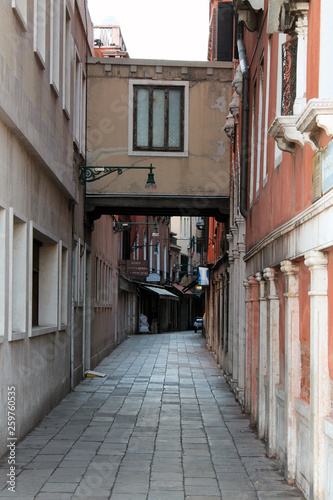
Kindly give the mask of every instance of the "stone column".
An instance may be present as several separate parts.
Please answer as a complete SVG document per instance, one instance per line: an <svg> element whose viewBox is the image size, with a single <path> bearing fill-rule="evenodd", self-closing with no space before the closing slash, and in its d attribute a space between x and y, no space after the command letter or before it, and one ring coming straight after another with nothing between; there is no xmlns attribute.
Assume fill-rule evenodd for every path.
<svg viewBox="0 0 333 500"><path fill-rule="evenodd" d="M250 328L251 336L251 343L250 347L251 351L251 368L250 372L251 388L251 404L250 419L251 425L257 424L257 385L258 387L257 378L258 359L259 351L259 343L258 345L259 337L259 285L254 275L248 279L252 289L251 308L251 321Z"/></svg>
<svg viewBox="0 0 333 500"><path fill-rule="evenodd" d="M245 289L243 283L246 276L246 266L244 261L245 249L245 226L244 219L239 217L236 221L239 230L238 233L238 241L237 245L239 254L239 281L238 294L239 292L238 301L238 346L238 374L237 397L241 405L244 406L245 379L246 355L246 302Z"/></svg>
<svg viewBox="0 0 333 500"><path fill-rule="evenodd" d="M234 265L233 270L233 302L234 304L232 321L233 325L233 345L232 352L233 350L232 363L232 372L231 387L234 392L238 384L239 353L238 348L239 350L239 253L237 247L233 250ZM234 238L237 236L234 234Z"/></svg>
<svg viewBox="0 0 333 500"><path fill-rule="evenodd" d="M251 376L250 378L251 370L251 329L252 307L252 288L249 279L245 279L243 282L245 289L246 299L245 297L246 314L245 337L245 372L246 376L245 381L244 407L245 413L250 413L251 403Z"/></svg>
<svg viewBox="0 0 333 500"><path fill-rule="evenodd" d="M265 380L267 373L267 303L266 282L263 277L262 273L256 273L256 278L259 284L259 334L258 367L258 392L257 396L258 414L258 422L257 426L259 439L263 439L265 435L266 405L266 395Z"/></svg>
<svg viewBox="0 0 333 500"><path fill-rule="evenodd" d="M229 234L227 238L229 242L229 252L228 250L229 258L229 302L228 325L228 350L227 367L226 376L228 381L230 380L232 375L233 355L233 340L234 330L233 326L234 308L234 260L232 252L233 242L233 237Z"/></svg>
<svg viewBox="0 0 333 500"><path fill-rule="evenodd" d="M266 448L268 457L272 457L276 455L276 404L275 387L279 382L279 301L277 283L278 273L275 272L273 268L264 268L264 276L268 283L268 288L267 292L268 304L267 339L268 337L267 354L268 396L267 415L268 425L267 446Z"/></svg>
<svg viewBox="0 0 333 500"><path fill-rule="evenodd" d="M281 270L285 274L286 278L285 309L285 404L286 416L285 421L286 429L285 433L286 437L286 450L285 477L288 482L294 482L296 474L296 444L297 438L295 402L295 398L300 397L301 363L299 329L299 291L298 265L294 264L290 261L283 261L281 264Z"/></svg>
<svg viewBox="0 0 333 500"><path fill-rule="evenodd" d="M211 350L212 346L213 331L214 325L213 323L214 319L213 300L214 296L213 283L213 279L210 279L209 293L208 298L209 303L208 312L207 322L206 337L206 345L209 350Z"/></svg>
<svg viewBox="0 0 333 500"><path fill-rule="evenodd" d="M228 353L228 300L229 302L228 293L228 270L223 275L223 354L224 352L223 361L223 365L222 367L224 372L227 372L226 361Z"/></svg>
<svg viewBox="0 0 333 500"><path fill-rule="evenodd" d="M223 296L223 275L222 272L219 276L219 363L220 367L222 366L223 352L223 346L224 324L224 317Z"/></svg>
<svg viewBox="0 0 333 500"><path fill-rule="evenodd" d="M327 264L327 258L324 253L317 251L310 251L305 256L305 265L308 266L311 273L310 308L310 421L310 469L311 473L310 488L310 499L325 500L324 470L324 437L322 429L323 418L329 415L330 411L330 382L328 362L328 302L327 291L328 287Z"/></svg>

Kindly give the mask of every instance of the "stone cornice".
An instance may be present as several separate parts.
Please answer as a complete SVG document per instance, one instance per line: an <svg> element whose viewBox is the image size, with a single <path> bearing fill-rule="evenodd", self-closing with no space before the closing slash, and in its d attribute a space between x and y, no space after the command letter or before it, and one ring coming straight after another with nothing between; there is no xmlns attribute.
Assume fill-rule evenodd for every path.
<svg viewBox="0 0 333 500"><path fill-rule="evenodd" d="M328 262L328 260L326 256L323 252L314 250L305 254L305 265L309 267L311 269L325 267L326 269Z"/></svg>
<svg viewBox="0 0 333 500"><path fill-rule="evenodd" d="M281 270L284 274L291 275L297 275L299 271L298 266L293 263L292 261L286 260L281 262Z"/></svg>
<svg viewBox="0 0 333 500"><path fill-rule="evenodd" d="M282 116L276 117L268 131L277 143L278 147L283 151L286 151L295 154L295 143L303 147L304 143L301 133L297 130L295 125L298 117L293 115L291 116Z"/></svg>
<svg viewBox="0 0 333 500"><path fill-rule="evenodd" d="M295 125L297 129L303 136L305 142L309 143L314 151L318 151L319 147L318 137L319 129L323 129L328 136L333 136L333 98L328 98L326 99L311 99L307 104L305 108L298 118Z"/></svg>
<svg viewBox="0 0 333 500"><path fill-rule="evenodd" d="M331 191L309 207L300 214L290 220L285 224L276 229L264 238L256 245L250 250L247 253L244 257L244 261L250 260L252 258L275 240L280 237L282 237L295 229L299 226L317 216L329 208L333 206L333 192Z"/></svg>

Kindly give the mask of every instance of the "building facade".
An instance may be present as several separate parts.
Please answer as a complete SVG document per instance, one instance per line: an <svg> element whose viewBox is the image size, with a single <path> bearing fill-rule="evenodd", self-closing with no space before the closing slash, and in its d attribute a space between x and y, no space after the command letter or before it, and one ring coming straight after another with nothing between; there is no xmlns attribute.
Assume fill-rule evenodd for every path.
<svg viewBox="0 0 333 500"><path fill-rule="evenodd" d="M259 438L267 440L267 455L277 457L284 467L286 481L295 482L308 499L333 499L333 428L332 409L333 393L332 344L333 340L332 319L332 187L332 92L330 85L332 68L327 64L332 3L325 0L283 2L278 0L234 0L233 4L238 18L238 51L233 84L235 91L225 129L232 142L230 228L226 238L229 248L227 254L228 261L222 272L222 291L226 282L226 294L222 293L222 303L226 298L228 319L220 327L219 339L211 347L217 356L220 351L220 364L244 410L250 413L251 423L257 427Z"/></svg>
<svg viewBox="0 0 333 500"><path fill-rule="evenodd" d="M112 233L113 219L108 214L95 221L94 227L85 217L84 190L79 171L86 160L86 58L92 54L93 43L92 26L85 2L72 0L47 2L27 0L0 1L1 42L0 47L0 141L2 153L0 195L0 347L1 384L0 455L7 451L5 445L7 387L16 387L16 438L20 439L85 376L86 370L91 369L122 340L129 330L118 325L118 254L119 236Z"/></svg>

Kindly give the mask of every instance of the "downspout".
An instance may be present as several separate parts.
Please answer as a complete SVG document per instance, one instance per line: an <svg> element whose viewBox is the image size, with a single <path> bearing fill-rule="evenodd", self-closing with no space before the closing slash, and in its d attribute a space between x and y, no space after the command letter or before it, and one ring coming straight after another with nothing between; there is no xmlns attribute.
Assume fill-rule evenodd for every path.
<svg viewBox="0 0 333 500"><path fill-rule="evenodd" d="M248 151L249 117L249 70L247 62L245 46L243 41L240 37L237 42L237 46L239 54L240 67L242 74L242 105L241 128L241 151L240 184L240 211L243 217L247 219L247 194L248 172Z"/></svg>

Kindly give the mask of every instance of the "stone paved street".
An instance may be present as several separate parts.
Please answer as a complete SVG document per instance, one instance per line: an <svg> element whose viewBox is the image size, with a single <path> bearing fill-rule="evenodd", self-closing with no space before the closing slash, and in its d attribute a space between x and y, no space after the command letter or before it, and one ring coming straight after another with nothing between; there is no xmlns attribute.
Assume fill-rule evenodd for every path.
<svg viewBox="0 0 333 500"><path fill-rule="evenodd" d="M129 338L101 363L97 370L106 374L105 378L86 379L53 410L16 448L17 473L15 493L8 491L6 485L8 469L7 459L1 460L1 498L35 500L203 500L246 500L259 499L263 500L304 498L299 491L285 482L276 462L265 457L265 447L250 428L248 417L242 414L210 353L205 348L204 339L200 333L183 332L169 334L133 336Z"/></svg>

